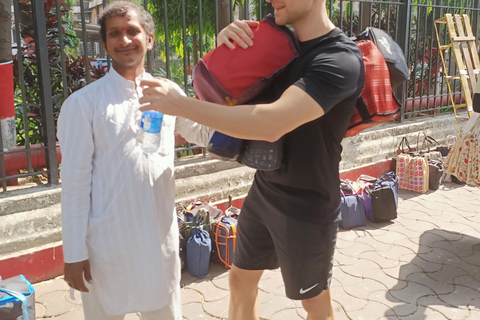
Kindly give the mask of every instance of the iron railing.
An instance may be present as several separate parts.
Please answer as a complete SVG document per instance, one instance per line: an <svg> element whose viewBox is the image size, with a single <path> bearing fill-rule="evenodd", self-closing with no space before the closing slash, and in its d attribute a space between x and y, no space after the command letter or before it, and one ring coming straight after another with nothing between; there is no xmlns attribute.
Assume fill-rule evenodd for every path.
<svg viewBox="0 0 480 320"><path fill-rule="evenodd" d="M97 25L88 23L85 12L87 8L93 22L109 1L79 0L80 21L73 21L73 8L66 8L61 0L31 0L30 5L24 1L13 0L14 39L19 49L15 58L16 74L15 78L18 148L6 149L0 148L0 182L3 192L8 191L7 182L13 179L46 175L50 184L54 185L59 183L58 147L56 141L56 119L62 103L72 92L102 76L110 65L110 58L106 58L106 65L92 63L93 59L105 58L105 53L100 48L100 38ZM370 25L387 31L402 48L411 71L411 79L396 91L403 104L401 121L422 116L430 116L451 111L434 29L433 21L448 13L464 13L469 15L477 40L480 5L480 0L410 0L388 1L353 1L327 0L327 9L331 20L349 36L357 34ZM260 0L143 0L143 4L154 16L157 28L155 49L147 55L146 69L153 74L167 77L178 83L192 97L191 71L199 58L215 47L215 38L222 26L234 19L259 19L272 10L271 6ZM19 172L8 169L13 159L21 157L25 163ZM190 150L196 146L187 145L176 150L183 153ZM453 84L458 96L462 96L460 85ZM442 29L442 38L447 40L448 34ZM446 60L455 62L450 55Z"/></svg>

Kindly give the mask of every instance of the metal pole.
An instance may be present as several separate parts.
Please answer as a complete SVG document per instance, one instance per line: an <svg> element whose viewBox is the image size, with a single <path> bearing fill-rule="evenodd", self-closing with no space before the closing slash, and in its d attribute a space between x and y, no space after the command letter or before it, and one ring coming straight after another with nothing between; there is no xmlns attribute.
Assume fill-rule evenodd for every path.
<svg viewBox="0 0 480 320"><path fill-rule="evenodd" d="M81 18L82 33L82 37L84 52L85 67L86 77L86 81L88 85L91 81L90 69L89 65L88 56L88 41L86 27L85 17L85 13L84 0L80 0ZM34 1L36 0L31 0Z"/></svg>
<svg viewBox="0 0 480 320"><path fill-rule="evenodd" d="M169 47L169 41L168 22L168 15L167 4L167 0L164 0L164 20L165 40L165 46L166 66L166 72L167 78L171 79L170 70L170 66Z"/></svg>
<svg viewBox="0 0 480 320"><path fill-rule="evenodd" d="M187 72L188 67L187 58L187 51L186 30L186 14L185 10L186 10L185 4L185 0L181 0L182 9L182 13L183 41L183 50L184 58L183 56L184 74L184 90L188 97L188 76Z"/></svg>
<svg viewBox="0 0 480 320"><path fill-rule="evenodd" d="M153 67L153 51L152 53L153 47L152 50L148 50L146 56L147 54L147 72L152 73ZM148 0L144 0L144 9L148 11Z"/></svg>
<svg viewBox="0 0 480 320"><path fill-rule="evenodd" d="M399 8L399 13L397 21L398 39L397 39L399 46L403 49L405 57L408 60L410 38L411 26L411 0L404 0L404 2ZM402 106L401 111L400 117L400 122L404 122L405 108L405 100L406 91L405 89L407 84L403 84L397 91L397 97L399 97L400 102ZM409 63L409 61L406 62Z"/></svg>
<svg viewBox="0 0 480 320"><path fill-rule="evenodd" d="M32 0L33 19L35 36L35 50L37 59L38 77L40 90L39 94L42 111L43 129L46 148L46 164L49 171L48 179L50 184L59 184L59 174L57 158L56 145L55 129L52 98L51 95L51 83L49 67L48 46L46 36L47 34L43 0Z"/></svg>

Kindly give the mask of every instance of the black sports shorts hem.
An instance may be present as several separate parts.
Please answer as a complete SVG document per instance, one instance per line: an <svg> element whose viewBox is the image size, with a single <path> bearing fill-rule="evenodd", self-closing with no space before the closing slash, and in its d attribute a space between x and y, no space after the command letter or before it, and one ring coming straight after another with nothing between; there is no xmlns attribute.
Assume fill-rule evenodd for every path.
<svg viewBox="0 0 480 320"><path fill-rule="evenodd" d="M328 218L315 221L303 221L297 217L286 214L286 210L295 210L284 206L275 206L275 201L270 201L253 185L244 203L238 220L236 246L234 265L240 269L249 270L272 270L280 267L285 286L286 297L299 301L317 296L324 290L329 288L332 278L333 258L338 226L339 208L333 212L318 212L318 214Z"/></svg>

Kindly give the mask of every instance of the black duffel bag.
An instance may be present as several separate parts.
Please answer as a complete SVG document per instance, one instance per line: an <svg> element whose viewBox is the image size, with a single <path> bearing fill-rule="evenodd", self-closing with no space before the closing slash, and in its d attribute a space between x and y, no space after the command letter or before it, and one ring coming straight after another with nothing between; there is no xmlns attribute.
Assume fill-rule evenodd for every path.
<svg viewBox="0 0 480 320"><path fill-rule="evenodd" d="M382 54L387 64L390 74L391 85L393 89L410 78L410 72L405 59L403 51L397 43L384 31L380 29L372 27L368 27L356 37L357 41L364 40L369 40L373 41Z"/></svg>

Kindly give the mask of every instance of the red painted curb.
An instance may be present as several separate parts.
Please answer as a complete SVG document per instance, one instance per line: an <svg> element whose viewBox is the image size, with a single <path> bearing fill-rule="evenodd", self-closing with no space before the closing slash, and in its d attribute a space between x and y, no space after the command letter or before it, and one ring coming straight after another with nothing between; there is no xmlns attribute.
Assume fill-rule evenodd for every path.
<svg viewBox="0 0 480 320"><path fill-rule="evenodd" d="M31 283L35 283L46 280L51 279L63 274L63 254L62 245L45 249L28 254L23 255L2 260L0 260L0 276L5 279L21 274L23 274Z"/></svg>
<svg viewBox="0 0 480 320"><path fill-rule="evenodd" d="M0 276L5 279L22 273L31 283L36 283L42 281L51 279L63 274L63 256L62 245L45 249L32 253L2 260L0 260ZM376 177L379 177L385 173L390 171L391 159L372 165L346 171L340 173L340 178L355 181L361 174L365 174ZM239 208L243 207L244 196L232 199L232 206ZM224 211L228 208L228 200L216 202L211 204Z"/></svg>

